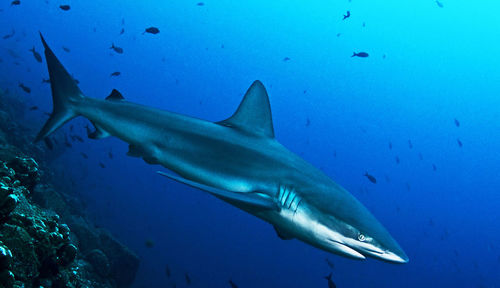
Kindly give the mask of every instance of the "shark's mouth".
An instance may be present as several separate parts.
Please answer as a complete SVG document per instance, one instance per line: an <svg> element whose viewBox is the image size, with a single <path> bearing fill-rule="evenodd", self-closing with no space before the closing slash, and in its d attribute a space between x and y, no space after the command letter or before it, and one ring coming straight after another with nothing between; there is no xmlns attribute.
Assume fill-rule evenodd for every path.
<svg viewBox="0 0 500 288"><path fill-rule="evenodd" d="M377 247L366 245L360 245L356 243L358 245L350 245L334 239L328 238L327 240L334 244L334 248L336 251L344 256L362 260L366 259L366 256L382 260L393 263L406 263L409 261L406 255L401 256L389 251L385 251Z"/></svg>
<svg viewBox="0 0 500 288"><path fill-rule="evenodd" d="M333 248L336 252L337 253L351 258L363 260L367 258L362 254L356 250L350 247L346 244L339 241L331 238L327 238L327 240L333 244Z"/></svg>

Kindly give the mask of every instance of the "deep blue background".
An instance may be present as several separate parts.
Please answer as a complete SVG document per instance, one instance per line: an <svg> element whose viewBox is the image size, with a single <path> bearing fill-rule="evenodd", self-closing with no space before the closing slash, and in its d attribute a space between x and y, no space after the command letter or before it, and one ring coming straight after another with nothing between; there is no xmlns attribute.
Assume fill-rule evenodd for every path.
<svg viewBox="0 0 500 288"><path fill-rule="evenodd" d="M230 278L241 287L327 287L323 277L330 272L325 257L335 263L333 277L338 287L499 287L500 279L500 212L500 78L498 1L443 1L443 9L433 1L253 1L206 1L204 6L196 5L197 1L22 1L20 6L11 7L8 0L0 4L0 36L16 31L15 37L0 41L0 86L24 98L28 106L39 105L40 111L29 112L28 117L44 122L42 111L51 111L50 88L40 80L48 77L45 64L38 64L28 50L34 45L39 52L43 49L37 34L40 30L66 68L81 81L81 88L88 97L105 97L114 88L120 90L128 100L214 121L226 118L235 110L248 86L256 79L261 79L269 91L277 140L321 169L361 200L388 229L410 257L410 264L393 265L373 260L359 262L328 254L295 240L281 241L271 226L202 192L169 181L154 173L162 167L149 166L139 159L125 157L126 145L115 139L77 144L58 159L56 165L66 165L67 174L77 182L77 189L88 203L88 212L99 225L106 227L141 257L141 264L135 287L164 287L175 282L179 288L185 286L184 273L189 273L193 287L227 287ZM76 134L85 135L84 120L74 120ZM162 30L159 35L141 34L150 25ZM366 170L378 178L378 184L371 184L363 175ZM350 58L353 51L367 51L369 58ZM122 56L109 49L112 42L125 49ZM20 81L33 89L30 95L17 87ZM167 263L172 271L172 279L167 279L164 268ZM57 6L70 3L71 11L62 11ZM351 11L351 19L341 20L347 9ZM115 79L108 76L116 70L123 74ZM144 241L154 241L154 247L147 248ZM89 159L82 159L80 152L88 153ZM20 59L14 59L8 49L16 53ZM455 117L461 122L460 128L454 125ZM461 149L457 144L457 137L464 143ZM64 52L62 46L70 47L71 53ZM100 160L107 166L103 169L98 166ZM111 148L114 158L107 158Z"/></svg>

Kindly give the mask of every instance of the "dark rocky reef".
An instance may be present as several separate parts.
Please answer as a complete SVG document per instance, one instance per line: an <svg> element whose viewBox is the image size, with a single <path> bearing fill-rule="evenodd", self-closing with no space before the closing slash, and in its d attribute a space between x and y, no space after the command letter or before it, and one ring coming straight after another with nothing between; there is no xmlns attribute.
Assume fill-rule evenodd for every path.
<svg viewBox="0 0 500 288"><path fill-rule="evenodd" d="M96 227L87 220L82 210L83 205L80 200L69 193L60 192L47 182L50 177L45 177L50 170L50 166L38 163L27 154L43 160L44 147L33 143L27 135L34 135L34 133L24 133L25 129L15 121L14 115L21 115L15 111L19 107L15 105L11 107L5 104L11 102L0 92L0 287L100 287L104 288L119 287L129 287L134 280L139 263L138 257L126 247L121 244L107 231Z"/></svg>

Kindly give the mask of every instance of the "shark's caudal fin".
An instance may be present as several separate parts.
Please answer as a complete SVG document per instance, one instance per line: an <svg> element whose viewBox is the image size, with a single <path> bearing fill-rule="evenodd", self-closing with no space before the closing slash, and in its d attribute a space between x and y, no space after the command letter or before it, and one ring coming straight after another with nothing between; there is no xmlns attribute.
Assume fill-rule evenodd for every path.
<svg viewBox="0 0 500 288"><path fill-rule="evenodd" d="M264 86L259 80L255 80L247 91L236 112L228 119L216 123L218 124L242 130L249 133L265 137L274 138L274 132L270 105L268 95Z"/></svg>
<svg viewBox="0 0 500 288"><path fill-rule="evenodd" d="M83 99L83 95L71 75L66 70L49 47L40 33L41 40L45 49L45 56L48 68L50 78L53 102L53 110L51 115L37 136L35 141L41 140L49 135L65 123L78 115L73 110L72 106L77 102Z"/></svg>

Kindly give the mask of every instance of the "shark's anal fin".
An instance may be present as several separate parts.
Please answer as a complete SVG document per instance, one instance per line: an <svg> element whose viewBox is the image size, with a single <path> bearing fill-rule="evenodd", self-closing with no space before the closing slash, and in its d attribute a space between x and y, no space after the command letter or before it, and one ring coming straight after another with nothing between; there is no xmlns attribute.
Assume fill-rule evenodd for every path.
<svg viewBox="0 0 500 288"><path fill-rule="evenodd" d="M92 132L88 131L88 138L93 139L102 139L110 136L110 134L100 127L94 123L93 123L95 130Z"/></svg>
<svg viewBox="0 0 500 288"><path fill-rule="evenodd" d="M233 192L209 186L186 179L182 177L158 171L157 173L163 176L176 181L190 186L196 188L203 190L215 196L220 198L225 199L236 202L256 208L266 209L279 210L278 206L276 204L272 199L268 199L255 193L250 192L246 193Z"/></svg>
<svg viewBox="0 0 500 288"><path fill-rule="evenodd" d="M276 232L278 237L283 240L289 240L294 239L294 237L289 235L288 233L283 231L275 226L273 226Z"/></svg>

